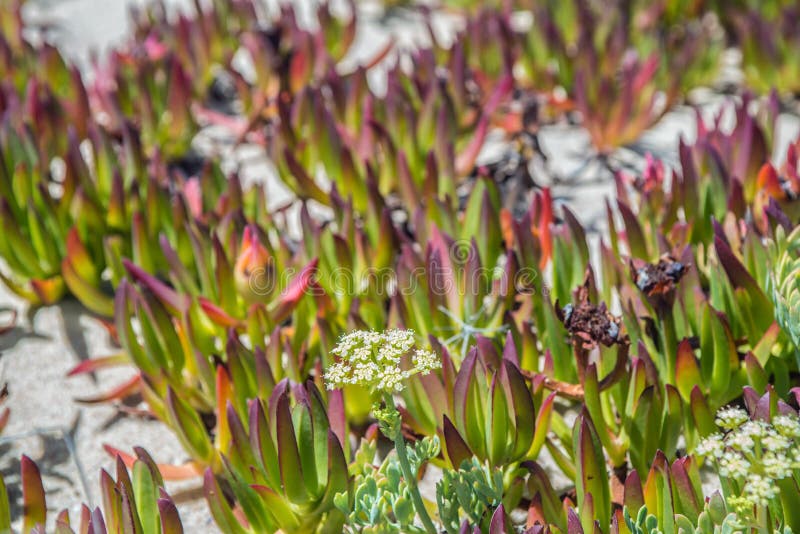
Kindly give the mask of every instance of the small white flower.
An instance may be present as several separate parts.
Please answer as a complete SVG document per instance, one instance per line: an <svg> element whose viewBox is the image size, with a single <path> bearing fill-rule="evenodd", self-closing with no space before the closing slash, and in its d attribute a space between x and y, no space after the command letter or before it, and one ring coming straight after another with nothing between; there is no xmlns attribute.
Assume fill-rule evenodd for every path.
<svg viewBox="0 0 800 534"><path fill-rule="evenodd" d="M403 369L403 359L413 349L415 342L414 331L395 329L383 332L367 331L354 331L343 336L331 353L339 356L339 360L330 366L324 374L328 389L334 389L349 385L362 385L376 392L393 393L403 390L405 380L417 374L426 374L441 367L441 362L432 351L417 349L411 354L410 365L407 369Z"/></svg>
<svg viewBox="0 0 800 534"><path fill-rule="evenodd" d="M751 452L755 447L755 441L748 432L738 431L733 431L726 436L724 442L726 446L741 452Z"/></svg>
<svg viewBox="0 0 800 534"><path fill-rule="evenodd" d="M785 455L767 454L761 459L761 465L766 475L772 479L777 480L789 477L792 473L792 463Z"/></svg>
<svg viewBox="0 0 800 534"><path fill-rule="evenodd" d="M717 412L717 416L715 422L718 426L727 430L731 430L737 428L748 421L749 417L746 411L737 407L726 407L721 409Z"/></svg>
<svg viewBox="0 0 800 534"><path fill-rule="evenodd" d="M717 424L729 430L724 434L714 434L701 442L695 452L700 456L711 456L716 459L715 463L720 478L736 482L741 489L741 494L727 496L728 505L739 517L752 517L756 510L766 506L778 496L778 487L775 482L793 476L793 470L800 467L800 448L796 445L800 430L800 420L794 415L776 416L771 424L762 420L750 420L744 411L733 408L725 408L719 412L716 420Z"/></svg>
<svg viewBox="0 0 800 534"><path fill-rule="evenodd" d="M721 457L725 448L722 434L716 433L704 438L698 445L695 450L695 453L699 456L704 457L709 456L717 458Z"/></svg>
<svg viewBox="0 0 800 534"><path fill-rule="evenodd" d="M773 420L773 425L780 434L788 438L800 438L800 420L798 417L787 415L777 415Z"/></svg>
<svg viewBox="0 0 800 534"><path fill-rule="evenodd" d="M748 476L751 466L750 462L738 453L731 451L725 451L719 461L719 471L720 475L729 478L743 479Z"/></svg>
<svg viewBox="0 0 800 534"><path fill-rule="evenodd" d="M744 495L748 497L751 502L761 506L766 506L769 500L773 499L777 494L775 485L772 481L754 473L748 479L744 488Z"/></svg>
<svg viewBox="0 0 800 534"><path fill-rule="evenodd" d="M782 452L788 449L791 445L791 441L770 428L770 431L761 439L761 443L765 450L774 453Z"/></svg>

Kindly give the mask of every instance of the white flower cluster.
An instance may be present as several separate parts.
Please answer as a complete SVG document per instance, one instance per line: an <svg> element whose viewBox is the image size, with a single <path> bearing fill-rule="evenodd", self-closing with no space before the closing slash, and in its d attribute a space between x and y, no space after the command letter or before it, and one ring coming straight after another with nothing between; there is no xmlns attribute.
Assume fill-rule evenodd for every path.
<svg viewBox="0 0 800 534"><path fill-rule="evenodd" d="M800 468L800 448L797 441L800 436L800 418L792 415L777 415L771 423L761 420L750 420L747 412L739 408L727 407L717 413L716 424L726 430L725 434L717 433L707 437L696 448L696 455L713 459L719 475L741 489L740 495L731 496L727 501L739 514L752 513L754 506L765 506L778 495L774 481L792 476L792 470Z"/></svg>
<svg viewBox="0 0 800 534"><path fill-rule="evenodd" d="M339 361L331 365L325 373L325 379L328 389L334 389L349 385L362 385L374 392L390 393L403 390L403 381L416 374L426 374L433 370L441 367L441 362L432 351L419 349L412 350L415 344L414 331L395 329L383 332L371 331L353 331L343 336L331 353L339 357ZM403 370L403 358L410 355L410 361Z"/></svg>
<svg viewBox="0 0 800 534"><path fill-rule="evenodd" d="M729 430L739 427L749 419L748 413L743 409L736 407L724 407L718 411L715 423L720 427Z"/></svg>

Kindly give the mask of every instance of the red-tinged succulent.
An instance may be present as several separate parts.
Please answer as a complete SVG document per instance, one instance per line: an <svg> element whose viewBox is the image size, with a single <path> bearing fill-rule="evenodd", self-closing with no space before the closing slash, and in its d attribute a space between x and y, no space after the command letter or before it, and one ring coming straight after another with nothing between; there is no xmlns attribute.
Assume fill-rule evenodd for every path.
<svg viewBox="0 0 800 534"><path fill-rule="evenodd" d="M626 177L619 177L617 191L618 197L636 213L638 208L645 239L652 253L658 246L658 226L665 237L688 239L693 244L708 241L713 233L712 219L723 222L730 213L739 218L746 218L748 210L753 211L756 228L765 235L774 208L770 208L770 196L785 208L791 204L791 169L785 168L786 175L782 178L775 176L765 167L773 150L775 123L779 108L774 94L753 113L753 98L746 92L741 101L733 105L734 123L729 129L723 122L725 108L720 111L709 124L698 113L697 124L697 138L691 145L681 141L679 145L680 172L672 172L670 188L665 181L650 182L649 186ZM663 208L659 210L657 202L663 198ZM640 186L648 187L647 193Z"/></svg>
<svg viewBox="0 0 800 534"><path fill-rule="evenodd" d="M309 279L308 270L301 272L269 307L258 303L251 305L246 315L232 315L209 301L179 293L127 261L126 267L141 289L124 280L118 288L116 300L117 331L120 341L133 362L144 374L146 391L153 391L154 397L145 396L155 412L165 419L164 401L169 385L196 409L209 412L218 393L213 371L219 354L218 343L225 347L225 362L230 373L250 376L245 383L261 383L254 378L270 367L267 358L272 359L280 378L285 373L297 379L303 379L314 362L291 358L289 367L282 363L280 323L289 316L302 299ZM246 399L256 392L246 388L236 391ZM245 348L239 337L248 335L252 349ZM134 317L138 325L139 335L133 328Z"/></svg>
<svg viewBox="0 0 800 534"><path fill-rule="evenodd" d="M0 113L18 129L24 126L36 132L37 147L42 151L63 150L67 139L64 133L69 126L73 128L83 137L91 118L88 99L79 68L67 63L55 46L45 42L40 42L27 31L32 29L25 25L22 14L22 1L10 0L0 8L0 70L4 75L4 83L0 89Z"/></svg>
<svg viewBox="0 0 800 534"><path fill-rule="evenodd" d="M94 104L104 127L113 132L119 132L130 120L140 132L145 153L151 157L158 153L170 159L182 156L189 150L192 139L199 129L191 110L192 94L190 75L172 51L157 60L146 56L141 59L115 50L92 89Z"/></svg>
<svg viewBox="0 0 800 534"><path fill-rule="evenodd" d="M173 16L162 2L153 2L142 7L134 7L131 11L131 41L124 46L136 57L145 57L152 60L158 60L173 52L187 71L193 87L193 93L200 101L214 98L212 86L220 69L226 66L240 45L241 35L258 22L258 5L250 0L238 0L232 1L214 0L209 3L194 2L190 13L180 12Z"/></svg>
<svg viewBox="0 0 800 534"><path fill-rule="evenodd" d="M800 136L793 142L789 144L783 164L776 168L772 163L766 162L758 172L756 183L757 190L753 202L753 211L758 220L763 221L758 227L763 230L768 223L769 212L774 212L773 201L778 204L788 220L796 220L800 212L800 171L800 162L797 157L800 150Z"/></svg>
<svg viewBox="0 0 800 534"><path fill-rule="evenodd" d="M155 463L145 450L137 448L137 456L129 470L119 456L116 462L116 480L103 469L100 476L102 507L91 509L86 505L82 505L79 520L71 520L67 510L60 512L52 523L48 522L48 514L45 492L39 468L30 458L22 455L20 473L22 492L22 501L21 532L30 533L42 533L49 531L59 534L72 534L80 532L137 534L141 532L168 534L183 534L183 527L175 504L164 488L164 482ZM2 477L0 477L0 531L11 532L12 520L7 490Z"/></svg>
<svg viewBox="0 0 800 534"><path fill-rule="evenodd" d="M246 419L241 419L231 404L227 408L227 435L230 441L226 446L227 453L222 455L222 470L217 475L210 469L206 471L204 485L207 500L216 521L226 532L329 532L341 527L345 518L333 506L334 495L347 492L349 483L348 464L345 455L347 437L343 412L339 412L337 421L329 419L322 396L312 383L292 385L285 380L277 384L268 400L260 398L250 400ZM232 495L236 500L237 513L226 495Z"/></svg>
<svg viewBox="0 0 800 534"><path fill-rule="evenodd" d="M502 248L502 233L499 225L484 225L481 221L498 219L499 193L494 182L482 178L476 183L463 212L436 209L437 204L427 206L429 210L418 209L413 218L414 240L402 241L395 268L396 288L390 296L389 325L415 330L424 339L434 335L446 346L457 361L465 358L468 346L477 335L498 338L507 330L502 325L506 318L517 306L521 297L537 274L530 269L521 270L515 251Z"/></svg>
<svg viewBox="0 0 800 534"><path fill-rule="evenodd" d="M271 257L269 252L259 240L257 227L249 226L245 228L239 253L233 268L236 290L245 302L252 303L269 296L275 285L275 267L271 262Z"/></svg>
<svg viewBox="0 0 800 534"><path fill-rule="evenodd" d="M208 107L216 105L229 106L234 95L225 95L218 73L227 68L239 48L242 36L258 22L258 6L249 0L225 1L216 0L206 7L196 1L191 17L182 13L173 19L163 4L157 3L140 11L134 10L132 20L134 38L124 46L114 50L106 60L94 65L96 75L90 90L94 110L105 128L118 133L129 122L135 124L141 133L145 152L150 156L158 153L170 159L183 157L189 150L193 138L199 130L198 119Z"/></svg>
<svg viewBox="0 0 800 534"><path fill-rule="evenodd" d="M702 369L704 393L711 396L712 406L716 407L736 396L740 387L763 373L780 374L783 363L771 358L771 346L778 331L773 325L773 312L768 298L724 240L718 238L708 260L692 260L688 247L679 258L665 257L652 264L636 260L632 265L629 277L620 281L617 289L629 303L623 310L623 321L633 344L644 342L665 382L680 387L684 400L688 400L691 387L683 388L684 374ZM694 354L695 349L700 349L699 361ZM742 358L751 350L751 358ZM699 263L703 268L695 272Z"/></svg>
<svg viewBox="0 0 800 534"><path fill-rule="evenodd" d="M426 7L431 45L397 52L398 62L386 70L385 92L368 72L394 48L391 40L355 69L345 59L356 37L357 5L341 20L324 4L307 28L290 6L267 18L252 0L214 0L172 17L160 3L135 14L132 40L93 67L88 97L80 74L50 46L27 41L17 2L0 7L0 115L0 251L7 285L37 303L50 303L70 292L99 315L113 315L123 353L80 364L73 375L128 363L137 369L131 380L83 402L106 402L140 394L152 415L172 428L191 459L184 467L155 466L148 457L119 455L116 481L103 474L104 512L83 512L81 531L166 532L176 530L174 506L155 495L162 476L203 473L209 512L224 532L515 532L525 506L527 533L726 532L751 526L796 527L797 475L785 433L796 433L796 411L776 401L797 383L795 250L793 229L799 191L797 142L790 144L785 163L769 162L779 107L775 93L760 108L746 95L736 105L734 127L698 120L697 141L678 144L679 168L672 170L649 155L641 177L616 173L617 207L608 206L608 238L601 240L594 263L591 237L571 209L555 204L550 189L532 191L534 170L526 158L536 146L539 118L555 113L581 118L601 158L638 137L691 88L705 82L718 55L704 1L577 0L470 10L450 44L444 46ZM193 155L193 139L205 123L223 125L239 142L256 142L270 155L281 179L295 195L287 209L267 210L264 187L244 188L236 175L224 176L218 154ZM40 483L30 461L22 461L26 531L47 519ZM506 172L506 161L475 164L496 128L514 142L516 167ZM704 500L696 456L711 451L722 478L722 492ZM744 402L753 414L746 422L734 408L713 415L724 404ZM436 511L421 479L437 479ZM758 18L774 19L780 0L763 8ZM745 424L748 438L766 441L741 452ZM741 424L722 437L713 433L734 420ZM0 493L0 531L7 506ZM70 529L63 514L56 528ZM740 455L750 462L745 478Z"/></svg>
<svg viewBox="0 0 800 534"><path fill-rule="evenodd" d="M578 482L576 489L578 504L577 512L570 507L574 505L568 497L563 503L546 481L545 473L537 466L532 466L529 490L533 496L528 516L529 532L610 532L614 534L643 534L656 530L660 532L727 532L718 530L720 525L740 526L738 518L731 514L723 496L718 491L704 499L698 462L694 457L686 456L671 463L659 450L650 461L646 479L642 480L636 470L629 471L622 480L610 482L601 457L595 456L592 446L595 440L591 423L584 417L580 417L575 430L576 447L583 451L582 482ZM605 512L596 505L601 503L607 507Z"/></svg>
<svg viewBox="0 0 800 534"><path fill-rule="evenodd" d="M488 135L494 113L511 94L513 79L508 71L494 83L488 80L484 84L485 93L473 96L477 67L464 61L466 43L474 33L460 36L451 49L434 48L418 50L411 53L416 68L410 73L395 65L387 74L385 95L373 92L367 82L367 65L346 74L339 74L331 69L316 83L284 91L269 107L269 126L262 140L288 186L301 197L329 204L330 197L321 175L352 197L357 211L364 212L369 194L369 183L374 177L379 192L385 196L399 194L408 202L407 210L420 201L420 197L433 195L442 201L457 202L456 188L461 180L472 173L476 159ZM440 75L442 63L452 68L459 76L445 77ZM260 127L260 121L253 120L240 134Z"/></svg>
<svg viewBox="0 0 800 534"><path fill-rule="evenodd" d="M9 272L3 274L4 282L17 293L34 302L50 304L69 291L95 313L108 317L113 314L112 290L124 275L121 259L127 255L152 273L168 268L172 257L163 257L158 250L159 239L166 242L174 256L191 265L194 256L190 235L199 231L196 227L239 215L238 210L258 211L259 188L243 193L236 178L227 181L216 165L206 164L193 171L182 171L157 160L146 163L135 131L126 128L120 144L96 125L92 123L87 144L71 133L65 153L34 157L33 142L28 133L6 128L0 135L1 164L0 175L0 214L9 228L0 241L3 258L8 258ZM52 176L50 157L59 157L64 163L63 176ZM148 171L153 173L146 182L140 183L138 176ZM193 184L202 184L200 191L192 195ZM80 146L91 149L90 156Z"/></svg>
<svg viewBox="0 0 800 534"><path fill-rule="evenodd" d="M655 456L643 484L636 470L629 473L622 488L624 512L618 511L616 516L617 522L612 532L618 533L629 532L639 534L630 518L650 515L658 528L665 532L683 530L694 531L695 524L704 528L703 532L714 532L707 527L721 524L726 518L725 504L719 494L712 495L710 499L704 499L697 459L690 456L678 459L672 463L659 451ZM627 521L622 521L623 515L627 515Z"/></svg>
<svg viewBox="0 0 800 534"><path fill-rule="evenodd" d="M446 390L447 412L443 413L441 431L444 438L444 447L451 465L458 468L465 459L475 456L482 461L487 460L491 466L506 466L525 459L536 457L543 444L552 405L552 398L544 399L540 390L536 396L539 406L534 406L534 398L514 360L516 356L513 344L508 345L501 358L484 339L478 346L472 349L461 365L457 375L446 377L446 383L453 383ZM453 373L451 361L445 368L445 372Z"/></svg>
<svg viewBox="0 0 800 534"><path fill-rule="evenodd" d="M570 478L575 482L575 496L578 503L562 502L555 492L544 470L536 463L530 462L527 466L531 473L527 483L528 491L531 496L531 503L528 515L528 526L532 528L536 525L546 526L568 532L609 532L612 498L608 472L597 433L588 414L580 414L571 433L571 444L576 463L576 470ZM576 503L578 508L577 514L573 507Z"/></svg>
<svg viewBox="0 0 800 534"><path fill-rule="evenodd" d="M771 235L775 226L788 224L786 215L774 201L755 218L751 217L758 193L755 178L767 152L766 139L753 116L739 108L736 128L729 133L718 125L711 129L701 129L698 142L694 146L680 145L682 172L674 174L669 190L662 180L627 181L634 187L626 187L622 178L618 182L619 209L622 227L609 215L611 250L606 249L604 272L616 273L609 277L624 301L631 302L623 316L633 341L643 340L655 356L660 369L673 378L678 344L683 339L690 339L696 346L717 347L715 352L722 359L701 358L702 367L710 380L712 367L721 365L719 377L709 389L715 408L737 394L738 386L732 386L724 377L731 371L741 378L761 381L763 376L781 376L788 360L771 356L787 352L776 348L777 328L766 285L769 278L769 252L764 238ZM628 276L620 269L616 257L625 260L626 253L634 258ZM640 319L648 317L659 322L657 330L647 323L641 328ZM617 234L622 234L627 251L623 249ZM717 317L724 326L716 331ZM651 164L648 173L658 170ZM752 357L743 359L752 350Z"/></svg>
<svg viewBox="0 0 800 534"><path fill-rule="evenodd" d="M742 68L747 86L763 94L776 88L781 94L797 95L800 90L800 71L791 59L792 50L797 48L798 41L796 29L800 21L800 8L793 2L776 1L763 3L737 2L730 6L726 3L719 8L720 18L728 25L734 39L742 52Z"/></svg>
<svg viewBox="0 0 800 534"><path fill-rule="evenodd" d="M254 25L242 33L240 43L252 65L252 73L244 72L231 62L227 68L234 80L249 123L245 128L249 128L264 121L269 122L276 117L279 101L294 94L300 93L307 87L323 83L326 77L334 73L338 64L348 52L356 35L356 6L350 1L349 6L350 15L345 20L335 17L327 3L320 4L314 13L316 17L314 30L299 23L295 8L288 4L282 5L278 16L262 21L261 27ZM383 54L378 54L377 61Z"/></svg>
<svg viewBox="0 0 800 534"><path fill-rule="evenodd" d="M523 51L519 56L519 63L525 73L525 82L535 89L551 89L561 87L566 90L590 135L593 144L598 153L606 155L618 147L635 141L645 129L656 123L682 95L683 91L711 81L718 50L700 19L682 18L678 24L669 25L660 17L639 16L646 10L634 2L607 1L594 3L583 0L568 2L540 2L533 7L533 24L529 31L519 32L519 42Z"/></svg>

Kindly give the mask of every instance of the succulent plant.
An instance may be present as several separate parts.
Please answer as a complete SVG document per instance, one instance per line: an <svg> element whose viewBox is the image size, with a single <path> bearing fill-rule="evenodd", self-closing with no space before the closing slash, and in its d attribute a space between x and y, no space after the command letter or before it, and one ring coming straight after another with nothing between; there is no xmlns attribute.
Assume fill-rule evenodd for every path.
<svg viewBox="0 0 800 534"><path fill-rule="evenodd" d="M800 247L800 232L796 229L786 236L782 227L776 228L774 259L774 265L768 279L768 284L771 289L770 295L775 306L775 316L783 331L790 335L796 349L800 350L800 331L798 331L798 313L800 313L800 305L798 301L798 268L798 247Z"/></svg>
<svg viewBox="0 0 800 534"><path fill-rule="evenodd" d="M774 88L783 93L796 94L800 88L800 73L792 62L787 60L787 55L796 44L797 35L790 29L797 26L800 15L800 11L794 3L777 1L764 4L754 4L750 2L739 2L735 5L719 10L721 17L730 27L734 38L742 51L742 68L748 86L762 93L767 93Z"/></svg>
<svg viewBox="0 0 800 534"><path fill-rule="evenodd" d="M457 470L445 470L436 488L439 517L448 534L460 532L465 522L476 527L488 528L494 511L503 505L504 489L503 474L500 468L490 468L473 457L471 460L464 460Z"/></svg>
<svg viewBox="0 0 800 534"><path fill-rule="evenodd" d="M224 413L220 416L218 441L221 455L222 470L216 475L210 466L205 472L204 487L207 500L215 520L226 532L329 532L341 527L345 517L334 508L334 497L340 493L347 493L349 486L348 464L345 456L346 438L344 420L329 420L323 399L313 383L290 385L286 379L275 385L268 402L257 398L249 402L247 419L240 418L230 400ZM227 495L233 495L247 522L239 520Z"/></svg>
<svg viewBox="0 0 800 534"><path fill-rule="evenodd" d="M164 483L158 468L146 451L138 448L132 465L129 469L118 455L116 462L116 481L110 474L103 470L100 477L102 508L89 509L86 505L82 506L79 521L71 521L67 509L58 514L53 523L52 532L63 534L78 532L118 532L128 534L147 532L159 534L182 534L183 528L176 506L164 489ZM22 506L21 533L44 533L48 527L46 497L41 475L36 463L26 456L22 456L20 464L20 484L22 488ZM4 481L0 476L0 532L11 532L10 504Z"/></svg>
<svg viewBox="0 0 800 534"><path fill-rule="evenodd" d="M658 10L656 5L648 5L646 9L635 2L592 2L576 0L567 3L541 2L533 4L533 24L530 31L520 32L520 62L529 85L544 89L562 87L572 101L574 109L580 113L596 150L606 155L615 148L635 141L643 130L655 124L688 87L695 87L712 81L715 59L720 53L701 20L684 16L671 26L664 17L651 15ZM658 7L671 5L671 2L658 2Z"/></svg>
<svg viewBox="0 0 800 534"><path fill-rule="evenodd" d="M478 347L472 349L461 365L457 374L453 372L454 363L447 358L444 373L445 383L453 385L444 388L447 396L448 412L441 416L445 448L450 464L455 468L473 456L493 467L508 467L508 476L513 470L514 462L536 457L543 444L552 405L553 398L542 399L544 393L539 389L534 396L540 404L535 407L534 398L516 363L513 344L507 346L501 359L482 339Z"/></svg>
<svg viewBox="0 0 800 534"><path fill-rule="evenodd" d="M607 206L608 234L597 247L576 213L534 182L526 158L538 147L538 123L556 116L580 117L600 158L635 141L690 89L709 82L720 52L712 8L726 30L792 20L794 5L737 1L728 13L707 2L587 0L468 6L451 42L440 40L429 7L417 11L430 36L429 44L408 51L389 43L358 67L347 60L362 15L351 1L343 18L329 5L319 6L307 26L289 5L269 15L251 0L213 0L172 16L160 2L133 13L132 37L84 76L51 46L30 38L16 0L0 8L0 198L2 281L34 304L49 304L70 293L94 313L115 319L110 331L125 353L81 363L73 375L124 363L137 369L130 381L89 401L102 402L140 393L150 413L174 431L191 460L180 472L202 474L209 511L223 532L548 532L589 533L785 531L797 528L796 410L777 398L796 393L798 361L797 298L798 141L789 144L785 158L770 161L777 135L778 91L757 102L744 91L733 107L733 126L697 117L697 140L679 143L676 169L648 154L639 173L615 172L616 202ZM116 479L102 474L104 511L83 511L79 531L180 532L174 505L163 493L160 469L138 448L136 458L119 456ZM235 142L260 145L295 198L286 209L268 210L265 189L223 172L219 153L196 153L195 137L204 125L224 126ZM786 57L791 34L741 34L746 74L753 78L752 58L767 52L775 62L756 65L762 77L790 94L793 69ZM41 482L33 462L23 459L24 531L41 531L47 518ZM478 162L491 132L507 141L516 166ZM721 492L703 495L701 459L719 476ZM367 76L391 51L398 61L385 69L385 92ZM0 486L0 531L9 526L4 486ZM421 486L422 477L437 481L435 504ZM57 532L73 529L64 513L56 521ZM526 198L508 193L519 184Z"/></svg>
<svg viewBox="0 0 800 534"><path fill-rule="evenodd" d="M375 455L375 447L363 442L354 465L361 470L354 473L353 488L353 503L349 500L347 494L338 494L336 498L337 508L347 516L346 532L403 533L425 533L425 529L417 524L412 489L403 477L404 471L396 455L387 456L379 467L373 466L369 457ZM438 439L434 437L421 440L408 450L408 459L412 473L418 473L423 464L439 453Z"/></svg>

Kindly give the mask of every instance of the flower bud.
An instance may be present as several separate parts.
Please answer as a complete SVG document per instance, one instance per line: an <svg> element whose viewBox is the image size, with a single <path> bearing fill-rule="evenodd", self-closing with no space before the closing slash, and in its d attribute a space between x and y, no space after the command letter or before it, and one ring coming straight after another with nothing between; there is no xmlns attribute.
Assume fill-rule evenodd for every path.
<svg viewBox="0 0 800 534"><path fill-rule="evenodd" d="M270 253L260 241L258 235L258 231L255 226L251 225L245 228L241 249L234 268L235 285L238 293L248 304L265 300L274 290L274 267Z"/></svg>

